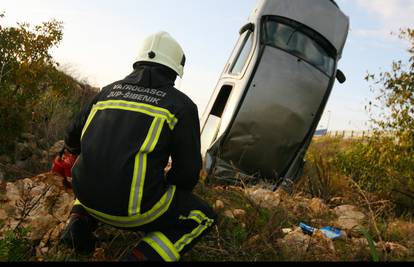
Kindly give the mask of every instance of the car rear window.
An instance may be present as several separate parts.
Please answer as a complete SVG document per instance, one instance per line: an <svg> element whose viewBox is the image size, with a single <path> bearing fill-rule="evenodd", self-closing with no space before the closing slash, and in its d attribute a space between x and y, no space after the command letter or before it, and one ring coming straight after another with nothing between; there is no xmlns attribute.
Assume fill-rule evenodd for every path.
<svg viewBox="0 0 414 267"><path fill-rule="evenodd" d="M265 44L281 49L293 55L306 61L327 75L332 77L335 67L335 61L333 55L326 49L314 38L308 35L309 29L302 26L297 23L289 24L274 20L266 20L264 27L265 35L264 40Z"/></svg>

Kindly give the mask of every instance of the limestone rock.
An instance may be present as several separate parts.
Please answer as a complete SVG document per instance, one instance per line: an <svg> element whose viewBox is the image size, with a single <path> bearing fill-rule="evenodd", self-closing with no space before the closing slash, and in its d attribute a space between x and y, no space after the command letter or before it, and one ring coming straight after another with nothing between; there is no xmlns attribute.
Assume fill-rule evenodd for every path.
<svg viewBox="0 0 414 267"><path fill-rule="evenodd" d="M248 245L253 245L257 243L261 238L261 236L259 235L255 235L251 237L247 242Z"/></svg>
<svg viewBox="0 0 414 267"><path fill-rule="evenodd" d="M49 153L47 151L43 150L40 151L39 149L39 154L41 155L38 155L45 159L47 159L49 157Z"/></svg>
<svg viewBox="0 0 414 267"><path fill-rule="evenodd" d="M336 206L343 205L345 201L345 199L341 197L334 197L329 200L329 204L332 205Z"/></svg>
<svg viewBox="0 0 414 267"><path fill-rule="evenodd" d="M31 240L41 240L45 234L47 234L50 230L52 228L56 226L58 222L57 221L52 215L48 214L42 214L41 216L37 216L32 218L27 222L29 223L25 223L24 226L28 225L32 229L29 236Z"/></svg>
<svg viewBox="0 0 414 267"><path fill-rule="evenodd" d="M236 210L232 210L234 211L232 212L235 218L240 219L244 219L246 216L246 211L242 209L234 209Z"/></svg>
<svg viewBox="0 0 414 267"><path fill-rule="evenodd" d="M365 238L352 238L351 240L352 244L356 245L354 246L363 247L368 247L369 245L368 240Z"/></svg>
<svg viewBox="0 0 414 267"><path fill-rule="evenodd" d="M29 161L27 160L19 160L15 162L14 166L18 169L27 169L28 165L29 165Z"/></svg>
<svg viewBox="0 0 414 267"><path fill-rule="evenodd" d="M12 183L7 183L6 186L6 198L9 204L15 206L18 200L20 200L20 193L16 185Z"/></svg>
<svg viewBox="0 0 414 267"><path fill-rule="evenodd" d="M29 238L34 241L41 241L38 248L46 247L51 240L57 240L65 225L74 201L74 196L72 191L64 188L61 178L51 173L47 173L29 179L19 180L13 183L7 183L3 202L0 208L0 218L7 218L1 226L0 233L4 233L8 229L13 229L18 225L31 229L29 234ZM22 207L26 207L24 213ZM0 234L0 239L2 238L2 234Z"/></svg>
<svg viewBox="0 0 414 267"><path fill-rule="evenodd" d="M310 255L312 260L323 261L338 261L335 248L334 243L331 239L327 238L321 233L317 233L312 236L304 234L301 229L297 228L295 230L289 233L283 238L277 240L278 246L291 258L299 261L306 260Z"/></svg>
<svg viewBox="0 0 414 267"><path fill-rule="evenodd" d="M54 204L53 209L53 215L62 222L66 221L69 214L71 210L73 205L74 199L73 195L67 194L69 193L64 192L62 195L57 198Z"/></svg>
<svg viewBox="0 0 414 267"><path fill-rule="evenodd" d="M51 156L57 155L63 148L64 146L64 140L61 140L57 142L48 150L50 151L48 151Z"/></svg>
<svg viewBox="0 0 414 267"><path fill-rule="evenodd" d="M335 249L334 244L332 239L325 237L325 235L320 231L316 231L316 233L314 234L312 239L313 243L312 245L315 246L319 246L319 248L325 248L330 250L328 251L335 253L336 250Z"/></svg>
<svg viewBox="0 0 414 267"><path fill-rule="evenodd" d="M324 214L328 212L329 210L329 209L322 199L317 198L313 198L309 203L308 206L312 213L316 215Z"/></svg>
<svg viewBox="0 0 414 267"><path fill-rule="evenodd" d="M32 142L28 143L28 145L32 153L33 155L33 153L37 153L38 147L36 143L35 142Z"/></svg>
<svg viewBox="0 0 414 267"><path fill-rule="evenodd" d="M214 203L213 208L216 210L220 210L224 209L224 205L223 201L219 200L216 200L215 205Z"/></svg>
<svg viewBox="0 0 414 267"><path fill-rule="evenodd" d="M233 212L231 210L227 210L224 212L224 216L231 219L235 219Z"/></svg>
<svg viewBox="0 0 414 267"><path fill-rule="evenodd" d="M0 184L4 183L5 179L5 175L3 171L0 169Z"/></svg>
<svg viewBox="0 0 414 267"><path fill-rule="evenodd" d="M256 204L265 208L271 209L276 207L280 204L281 198L280 194L278 194L270 190L265 189L261 188L250 188L246 190L246 194L251 198L253 202L257 203Z"/></svg>
<svg viewBox="0 0 414 267"><path fill-rule="evenodd" d="M225 191L225 190L224 186L218 185L213 187L215 191L217 191L221 192Z"/></svg>
<svg viewBox="0 0 414 267"><path fill-rule="evenodd" d="M59 241L60 237L66 226L66 223L61 223L56 227L54 228L50 235L50 236L49 240L53 242Z"/></svg>
<svg viewBox="0 0 414 267"><path fill-rule="evenodd" d="M19 161L24 161L32 156L33 152L29 144L27 143L17 143L15 149L15 156L18 162Z"/></svg>
<svg viewBox="0 0 414 267"><path fill-rule="evenodd" d="M32 134L28 133L22 133L21 136L21 138L25 140L26 141L31 141L35 140L36 137Z"/></svg>
<svg viewBox="0 0 414 267"><path fill-rule="evenodd" d="M293 230L294 229L288 228L283 228L282 231L282 233L287 234L291 233Z"/></svg>
<svg viewBox="0 0 414 267"><path fill-rule="evenodd" d="M400 220L396 220L388 224L387 228L387 232L392 235L397 237L406 239L410 240L414 240L414 223L404 221Z"/></svg>
<svg viewBox="0 0 414 267"><path fill-rule="evenodd" d="M302 254L303 253L307 250L309 243L311 237L310 236L303 233L300 229L296 229L288 234L282 239L277 240L278 245L286 248L290 248L295 251Z"/></svg>
<svg viewBox="0 0 414 267"><path fill-rule="evenodd" d="M339 217L336 223L338 227L344 230L351 230L363 224L363 222L366 218L366 215L360 211L359 211L357 207L350 205L342 205L344 206L339 206L334 209L335 214Z"/></svg>
<svg viewBox="0 0 414 267"><path fill-rule="evenodd" d="M0 158L0 162L9 164L10 163L13 161L11 159L10 156L6 155L1 155Z"/></svg>
<svg viewBox="0 0 414 267"><path fill-rule="evenodd" d="M385 249L384 253L385 252L392 255L394 257L405 257L409 255L409 249L404 246L400 244L391 242L387 242L383 243L380 242L376 244L376 247L379 249Z"/></svg>
<svg viewBox="0 0 414 267"><path fill-rule="evenodd" d="M54 230L54 228L50 228L52 229L49 229L47 233L44 235L43 236L38 246L36 247L40 249L41 248L46 247L49 242L51 235L51 234Z"/></svg>
<svg viewBox="0 0 414 267"><path fill-rule="evenodd" d="M0 210L0 221L6 220L8 217L8 216L7 212L1 209Z"/></svg>

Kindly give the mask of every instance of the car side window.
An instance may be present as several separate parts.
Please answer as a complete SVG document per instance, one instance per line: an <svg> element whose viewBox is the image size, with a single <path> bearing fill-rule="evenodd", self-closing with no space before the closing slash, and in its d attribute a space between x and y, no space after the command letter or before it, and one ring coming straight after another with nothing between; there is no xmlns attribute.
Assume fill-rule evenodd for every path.
<svg viewBox="0 0 414 267"><path fill-rule="evenodd" d="M232 74L236 75L241 74L245 66L253 46L253 33L247 30L244 34L244 38L243 43L241 47L234 63L229 72Z"/></svg>

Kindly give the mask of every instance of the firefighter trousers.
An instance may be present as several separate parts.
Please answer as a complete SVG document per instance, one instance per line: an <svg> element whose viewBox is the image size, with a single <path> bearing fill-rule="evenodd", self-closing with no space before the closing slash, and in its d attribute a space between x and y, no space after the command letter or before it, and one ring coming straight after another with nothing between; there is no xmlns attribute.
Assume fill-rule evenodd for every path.
<svg viewBox="0 0 414 267"><path fill-rule="evenodd" d="M146 258L151 261L179 261L182 256L187 252L204 236L209 232L216 223L217 216L211 207L203 200L191 192L177 189L174 198L168 210L158 219L146 225L136 228L120 228L124 230L145 232L144 238L138 243L136 248L143 253ZM72 213L87 214L86 210L81 205L75 205L72 210Z"/></svg>

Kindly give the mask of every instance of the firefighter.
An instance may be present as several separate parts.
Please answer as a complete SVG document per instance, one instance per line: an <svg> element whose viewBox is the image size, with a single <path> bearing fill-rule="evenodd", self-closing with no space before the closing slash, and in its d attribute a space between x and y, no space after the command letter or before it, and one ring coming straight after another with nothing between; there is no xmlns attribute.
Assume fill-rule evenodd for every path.
<svg viewBox="0 0 414 267"><path fill-rule="evenodd" d="M150 36L144 40L131 74L124 79L106 86L80 113L68 130L65 139L65 151L78 156L72 169L73 187L76 198L69 222L61 238L62 243L83 254L89 254L94 251L96 238L93 232L103 223L121 229L144 232L145 236L134 248L121 258L122 261L177 261L203 236L212 228L216 221L216 215L210 206L192 192L198 182L201 165L200 140L200 127L197 106L183 93L174 88L176 78L183 75L186 58L180 45L167 32L160 32ZM171 157L172 163L171 170L165 174L164 170Z"/></svg>

